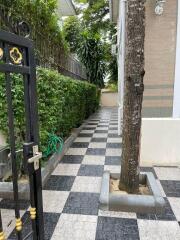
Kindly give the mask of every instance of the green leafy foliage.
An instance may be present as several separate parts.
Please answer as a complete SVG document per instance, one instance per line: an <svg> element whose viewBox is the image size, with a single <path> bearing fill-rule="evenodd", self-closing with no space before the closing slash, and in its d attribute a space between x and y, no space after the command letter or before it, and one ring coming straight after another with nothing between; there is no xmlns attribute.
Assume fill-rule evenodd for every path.
<svg viewBox="0 0 180 240"><path fill-rule="evenodd" d="M100 94L95 85L85 82L69 78L59 74L58 72L51 70L39 68L37 71L37 79L38 101L39 116L40 138L41 151L45 151L47 146L49 133L53 133L66 139L72 128L77 127L82 123L82 121L95 111L98 107ZM17 148L21 147L25 137L25 123L23 99L24 99L23 78L19 75L12 75L12 85L13 105L15 121L15 132ZM5 79L3 73L0 76L0 130L6 135L8 141L7 114L7 109L5 89Z"/></svg>

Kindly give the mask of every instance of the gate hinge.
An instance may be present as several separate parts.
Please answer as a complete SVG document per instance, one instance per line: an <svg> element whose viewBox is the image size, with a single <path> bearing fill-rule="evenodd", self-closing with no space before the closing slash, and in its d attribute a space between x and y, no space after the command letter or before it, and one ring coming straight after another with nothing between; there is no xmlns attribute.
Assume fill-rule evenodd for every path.
<svg viewBox="0 0 180 240"><path fill-rule="evenodd" d="M28 159L28 163L34 163L34 170L38 170L39 168L39 161L42 157L42 153L40 151L39 153L38 146L39 145L35 145L34 147L33 145L33 157L32 157Z"/></svg>

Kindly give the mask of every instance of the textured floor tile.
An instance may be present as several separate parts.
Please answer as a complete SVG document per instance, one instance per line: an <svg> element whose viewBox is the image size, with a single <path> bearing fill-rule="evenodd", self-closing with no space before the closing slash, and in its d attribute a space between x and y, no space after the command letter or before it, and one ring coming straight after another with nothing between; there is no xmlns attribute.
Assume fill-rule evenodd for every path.
<svg viewBox="0 0 180 240"><path fill-rule="evenodd" d="M121 157L117 156L106 156L105 159L105 165L118 165L118 167L121 163Z"/></svg>
<svg viewBox="0 0 180 240"><path fill-rule="evenodd" d="M81 130L81 132L79 133L91 134L95 133L94 132L94 130Z"/></svg>
<svg viewBox="0 0 180 240"><path fill-rule="evenodd" d="M107 142L107 138L93 138L92 137L91 142Z"/></svg>
<svg viewBox="0 0 180 240"><path fill-rule="evenodd" d="M118 218L102 217L98 217L97 231L96 234L96 240L139 240L139 236L137 222L135 219Z"/></svg>
<svg viewBox="0 0 180 240"><path fill-rule="evenodd" d="M65 191L48 191L44 190L43 193L43 208L44 212L50 212L57 213L61 213L65 204L66 201L69 195L69 192Z"/></svg>
<svg viewBox="0 0 180 240"><path fill-rule="evenodd" d="M95 133L106 133L104 134L108 133L108 130L101 130L97 129L96 128Z"/></svg>
<svg viewBox="0 0 180 240"><path fill-rule="evenodd" d="M136 213L130 212L123 212L111 211L107 211L99 210L98 215L98 216L107 217L121 218L125 218L136 219Z"/></svg>
<svg viewBox="0 0 180 240"><path fill-rule="evenodd" d="M96 126L101 128L102 127L109 127L109 123L99 123L99 124Z"/></svg>
<svg viewBox="0 0 180 240"><path fill-rule="evenodd" d="M166 206L164 208L164 213L162 214L141 214L137 213L137 218L139 219L154 220L158 220L171 221L175 221L176 219L174 214L172 210L168 200L166 199L165 198L166 204Z"/></svg>
<svg viewBox="0 0 180 240"><path fill-rule="evenodd" d="M117 134L119 132L116 130L109 129L108 134Z"/></svg>
<svg viewBox="0 0 180 240"><path fill-rule="evenodd" d="M104 148L105 150L106 146L106 142L90 142L88 148Z"/></svg>
<svg viewBox="0 0 180 240"><path fill-rule="evenodd" d="M0 209L14 209L15 207L14 200L6 199L4 199L0 201ZM25 200L19 200L19 207L21 210L25 210L29 207L30 203L29 201Z"/></svg>
<svg viewBox="0 0 180 240"><path fill-rule="evenodd" d="M104 170L104 166L100 165L84 165L82 164L78 172L78 176L97 176L101 177L103 174Z"/></svg>
<svg viewBox="0 0 180 240"><path fill-rule="evenodd" d="M172 198L168 198L168 200L174 213L177 220L180 221L180 198L176 198L170 197Z"/></svg>
<svg viewBox="0 0 180 240"><path fill-rule="evenodd" d="M74 142L71 146L71 148L87 148L89 144L90 143L84 142Z"/></svg>
<svg viewBox="0 0 180 240"><path fill-rule="evenodd" d="M108 137L111 138L119 138L118 132L117 134L113 133L108 133Z"/></svg>
<svg viewBox="0 0 180 240"><path fill-rule="evenodd" d="M82 137L89 138L93 136L93 134L85 133L79 133L78 137Z"/></svg>
<svg viewBox="0 0 180 240"><path fill-rule="evenodd" d="M15 226L15 211L12 209L1 209L1 213L3 228L3 230L7 239L8 235L9 237L9 235L13 230ZM21 210L20 213L21 218L24 215L25 211L26 210Z"/></svg>
<svg viewBox="0 0 180 240"><path fill-rule="evenodd" d="M122 143L122 138L120 137L118 138L109 138L107 139L107 143Z"/></svg>
<svg viewBox="0 0 180 240"><path fill-rule="evenodd" d="M161 180L160 182L167 197L180 197L180 181L173 181L165 180Z"/></svg>
<svg viewBox="0 0 180 240"><path fill-rule="evenodd" d="M92 137L95 138L107 138L108 134L106 133L94 133Z"/></svg>
<svg viewBox="0 0 180 240"><path fill-rule="evenodd" d="M105 161L105 156L91 155L85 155L83 160L82 163L82 164L89 165L104 165Z"/></svg>
<svg viewBox="0 0 180 240"><path fill-rule="evenodd" d="M106 152L106 149L104 148L105 149L101 148L88 148L86 152L86 155L100 155L104 156Z"/></svg>
<svg viewBox="0 0 180 240"><path fill-rule="evenodd" d="M143 240L179 240L180 238L180 227L178 226L178 222L162 221L158 221L142 220L138 220L138 224L140 239Z"/></svg>
<svg viewBox="0 0 180 240"><path fill-rule="evenodd" d="M72 186L75 179L75 177L73 176L61 176L51 175L44 187L43 189L45 190L58 191L70 191Z"/></svg>
<svg viewBox="0 0 180 240"><path fill-rule="evenodd" d="M62 214L58 222L55 230L51 240L95 240L96 229L97 223L97 217L95 216L80 215L76 214L77 215L69 214Z"/></svg>
<svg viewBox="0 0 180 240"><path fill-rule="evenodd" d="M122 143L107 143L106 147L109 148L122 148Z"/></svg>
<svg viewBox="0 0 180 240"><path fill-rule="evenodd" d="M118 127L116 127L112 126L114 127L109 127L109 130L118 130Z"/></svg>
<svg viewBox="0 0 180 240"><path fill-rule="evenodd" d="M88 144L91 140L91 137L77 137L74 142L88 142Z"/></svg>
<svg viewBox="0 0 180 240"><path fill-rule="evenodd" d="M170 168L166 167L154 167L154 169L156 173L157 177L158 175L159 180L171 180L180 181L180 170L179 168L175 168L171 167Z"/></svg>
<svg viewBox="0 0 180 240"><path fill-rule="evenodd" d="M121 156L122 150L123 149L117 148L107 148L106 151L106 156Z"/></svg>
<svg viewBox="0 0 180 240"><path fill-rule="evenodd" d="M80 164L58 164L58 165L54 171L53 171L52 175L56 175L69 176L76 176L80 167Z"/></svg>
<svg viewBox="0 0 180 240"><path fill-rule="evenodd" d="M72 187L72 191L75 192L85 192L98 193L100 192L101 184L101 177L93 177L81 176L77 176Z"/></svg>
<svg viewBox="0 0 180 240"><path fill-rule="evenodd" d="M44 240L50 240L55 228L60 216L60 214L58 213L44 213L44 230L45 228L44 234L45 232ZM23 226L22 232L23 238L29 234L32 230L30 217L29 216L29 212L26 212L22 218ZM11 240L17 240L15 230L14 230L8 239ZM32 238L32 236L27 239L29 240L33 239Z"/></svg>
<svg viewBox="0 0 180 240"><path fill-rule="evenodd" d="M66 153L65 155L84 155L86 152L87 148L69 148L69 149Z"/></svg>
<svg viewBox="0 0 180 240"><path fill-rule="evenodd" d="M108 126L104 127L99 127L99 126L95 129L98 130L108 130Z"/></svg>
<svg viewBox="0 0 180 240"><path fill-rule="evenodd" d="M95 130L96 128L96 126L89 125L85 125L85 127L83 127L83 130Z"/></svg>
<svg viewBox="0 0 180 240"><path fill-rule="evenodd" d="M64 208L63 213L75 214L92 215L96 215L98 214L98 210L99 194L95 193L89 193L71 192L66 203Z"/></svg>
<svg viewBox="0 0 180 240"><path fill-rule="evenodd" d="M81 163L83 159L83 155L64 155L64 156L60 162L60 163L64 164L62 163L75 164L80 164Z"/></svg>
<svg viewBox="0 0 180 240"><path fill-rule="evenodd" d="M108 171L112 173L120 173L120 171L121 167L117 165L105 165L104 167L104 171Z"/></svg>

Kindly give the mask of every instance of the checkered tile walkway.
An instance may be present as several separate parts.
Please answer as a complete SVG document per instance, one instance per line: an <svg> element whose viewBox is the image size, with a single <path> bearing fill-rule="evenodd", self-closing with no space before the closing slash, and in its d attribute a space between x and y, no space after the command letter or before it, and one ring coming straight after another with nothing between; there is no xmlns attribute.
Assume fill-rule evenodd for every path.
<svg viewBox="0 0 180 240"><path fill-rule="evenodd" d="M45 239L58 240L156 240L180 240L180 169L177 167L154 167L152 168L142 167L143 171L151 171L155 176L158 184L166 201L165 213L161 215L128 213L103 211L98 209L98 202L103 171L108 170L118 173L121 160L121 139L117 134L118 117L116 108L102 108L88 120L81 132L72 145L49 179L43 190L44 204L45 232ZM2 212L4 223L5 231L10 234L8 239L15 239L14 231L12 234L14 223L10 220L14 218L13 201L1 200L0 206L3 210ZM26 201L22 201L21 206L24 225L24 232L29 231L30 225L28 217L27 209L29 205Z"/></svg>

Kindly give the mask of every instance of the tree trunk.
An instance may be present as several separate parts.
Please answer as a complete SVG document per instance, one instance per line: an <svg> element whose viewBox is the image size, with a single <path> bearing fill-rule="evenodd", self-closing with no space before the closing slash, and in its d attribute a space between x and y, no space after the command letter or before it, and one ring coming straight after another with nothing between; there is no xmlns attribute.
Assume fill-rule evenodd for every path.
<svg viewBox="0 0 180 240"><path fill-rule="evenodd" d="M140 151L141 117L142 104L144 87L143 81L144 73L144 50L145 28L145 5L144 7L145 0L127 0L128 7L126 22L126 42L125 65L125 87L123 111L123 121L122 144L122 159L121 170L120 183L119 185L120 189L126 190L130 193L134 193L138 192L139 188L139 155Z"/></svg>

